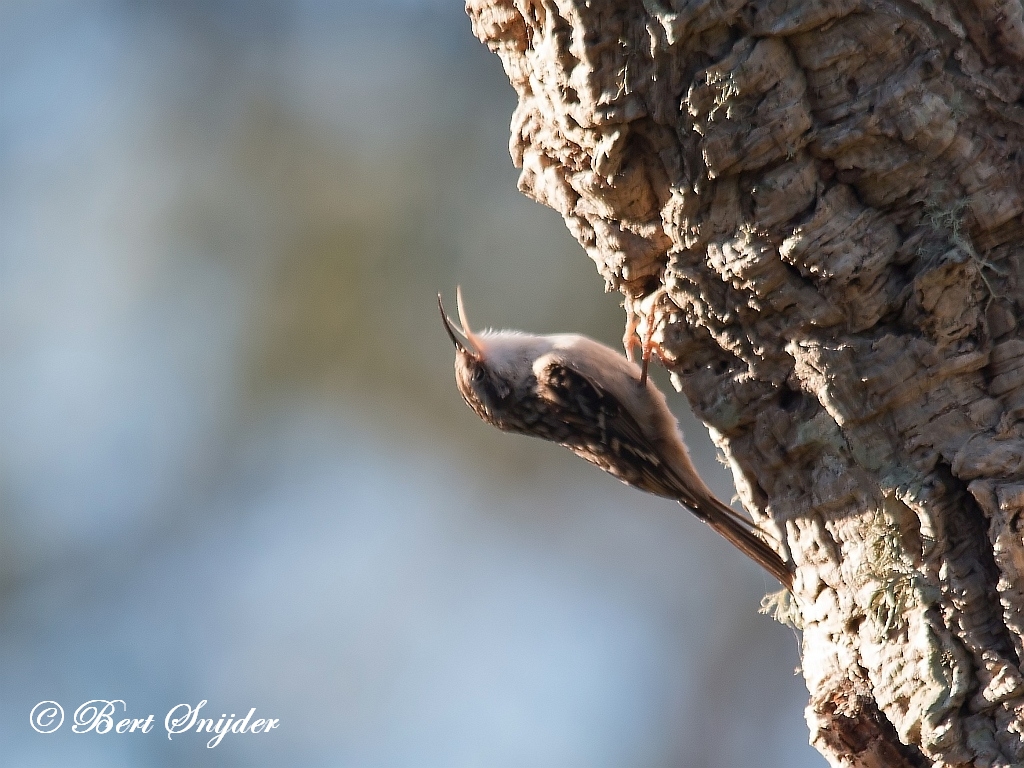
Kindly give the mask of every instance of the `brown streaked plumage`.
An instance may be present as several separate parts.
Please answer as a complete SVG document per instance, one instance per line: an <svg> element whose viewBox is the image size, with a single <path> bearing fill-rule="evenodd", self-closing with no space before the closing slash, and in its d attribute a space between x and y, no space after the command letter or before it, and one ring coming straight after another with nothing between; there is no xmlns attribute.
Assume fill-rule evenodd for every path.
<svg viewBox="0 0 1024 768"><path fill-rule="evenodd" d="M585 336L566 334L541 336L511 331L487 331L477 334L469 329L460 289L456 302L462 329L455 328L437 295L444 326L456 349L455 371L458 388L468 405L485 421L505 431L526 434L559 443L628 484L651 493L676 500L778 579L788 589L792 589L793 573L777 552L756 534L754 524L715 497L699 477L690 460L677 423L661 393L639 367L614 350Z"/></svg>

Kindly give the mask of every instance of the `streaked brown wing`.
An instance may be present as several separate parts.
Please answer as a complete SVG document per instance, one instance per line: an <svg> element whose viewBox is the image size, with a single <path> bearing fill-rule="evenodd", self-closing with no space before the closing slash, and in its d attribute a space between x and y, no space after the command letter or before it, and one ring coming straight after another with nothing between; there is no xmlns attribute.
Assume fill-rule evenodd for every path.
<svg viewBox="0 0 1024 768"><path fill-rule="evenodd" d="M679 501L689 507L700 517L704 517L708 505L703 495L699 497L663 458L647 438L642 428L622 404L587 377L569 366L554 361L544 366L538 378L538 395L559 409L558 416L568 428L555 440L629 484L655 494ZM736 521L752 529L753 523L726 505L719 505Z"/></svg>
<svg viewBox="0 0 1024 768"><path fill-rule="evenodd" d="M537 395L547 406L547 413L567 427L554 439L575 453L629 484L654 494L674 499L680 499L680 491L667 469L664 460L650 443L640 425L617 399L578 371L557 361L552 361L537 373Z"/></svg>
<svg viewBox="0 0 1024 768"><path fill-rule="evenodd" d="M627 483L648 492L678 501L791 589L792 573L776 552L754 532L753 523L711 495L696 495L658 453L629 411L613 396L578 371L557 361L551 361L537 373L537 397L549 425L554 425L547 436Z"/></svg>

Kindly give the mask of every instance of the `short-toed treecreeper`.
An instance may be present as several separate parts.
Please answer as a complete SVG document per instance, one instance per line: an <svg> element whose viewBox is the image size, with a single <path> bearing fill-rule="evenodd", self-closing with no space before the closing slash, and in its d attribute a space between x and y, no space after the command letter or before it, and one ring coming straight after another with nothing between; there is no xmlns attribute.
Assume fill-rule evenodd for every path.
<svg viewBox="0 0 1024 768"><path fill-rule="evenodd" d="M610 347L578 334L536 335L513 331L471 331L459 290L456 304L462 329L456 328L445 312L439 294L438 301L445 328L456 348L455 371L458 388L466 402L483 420L503 430L543 438L562 445L633 487L678 501L780 581L788 589L792 589L793 573L775 550L756 533L753 523L719 500L701 480L691 462L678 425L664 396L638 366Z"/></svg>

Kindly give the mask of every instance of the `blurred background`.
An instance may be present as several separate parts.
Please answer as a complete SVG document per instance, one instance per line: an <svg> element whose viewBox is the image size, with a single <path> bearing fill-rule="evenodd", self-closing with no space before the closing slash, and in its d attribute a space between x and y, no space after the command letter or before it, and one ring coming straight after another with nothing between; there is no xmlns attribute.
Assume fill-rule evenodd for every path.
<svg viewBox="0 0 1024 768"><path fill-rule="evenodd" d="M0 739L10 766L508 766L512 767L823 766L808 742L796 636L756 611L761 594L778 586L676 505L627 488L562 449L486 427L462 402L452 381L453 350L440 325L434 294L462 284L472 322L541 332L580 331L617 345L624 313L555 213L519 195L506 144L515 97L496 58L474 39L460 3L442 0L49 3L5 2L0 12ZM214 750L193 733L167 740L162 717L175 704L207 699L205 714L248 712L282 721L270 735L230 735ZM73 735L69 717L80 702L125 699L128 717L157 716L152 734ZM703 427L693 422L680 395L670 395L704 475L725 500L734 492ZM62 703L69 719L59 732L43 736L29 728L29 711L44 698Z"/></svg>

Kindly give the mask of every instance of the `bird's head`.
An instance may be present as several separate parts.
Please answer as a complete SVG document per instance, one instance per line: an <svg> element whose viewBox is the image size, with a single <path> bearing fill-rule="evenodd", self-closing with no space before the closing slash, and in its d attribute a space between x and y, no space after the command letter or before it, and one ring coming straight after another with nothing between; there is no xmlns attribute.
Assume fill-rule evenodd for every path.
<svg viewBox="0 0 1024 768"><path fill-rule="evenodd" d="M543 337L533 336L513 331L485 331L477 334L471 330L467 321L461 289L457 289L457 308L461 328L456 327L445 311L439 293L438 302L445 328L456 349L455 369L457 386L466 402L482 419L503 429L518 429L514 419L516 400L528 387L533 376L532 365L543 345Z"/></svg>

